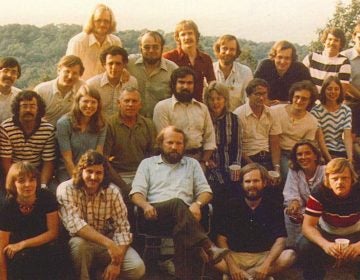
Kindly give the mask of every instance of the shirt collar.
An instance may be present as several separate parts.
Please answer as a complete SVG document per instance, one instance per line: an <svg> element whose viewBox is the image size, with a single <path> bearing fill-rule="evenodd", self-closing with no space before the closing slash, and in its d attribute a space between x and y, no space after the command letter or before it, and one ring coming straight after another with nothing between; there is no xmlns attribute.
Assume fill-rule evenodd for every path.
<svg viewBox="0 0 360 280"><path fill-rule="evenodd" d="M95 44L101 45L100 44L93 33L90 33L89 36L89 46L91 46ZM103 44L106 42L109 44L111 44L110 38L109 35L106 35L106 37Z"/></svg>
<svg viewBox="0 0 360 280"><path fill-rule="evenodd" d="M249 102L248 100L245 104L245 116L248 117L248 116L253 114L254 115L255 115L252 109L249 104ZM268 106L264 105L264 109L262 113L263 114L269 114L270 108Z"/></svg>
<svg viewBox="0 0 360 280"><path fill-rule="evenodd" d="M179 101L175 98L174 93L171 98L171 106L173 110L176 104L185 104ZM195 99L193 97L190 103L187 104L193 104L201 107L201 103Z"/></svg>
<svg viewBox="0 0 360 280"><path fill-rule="evenodd" d="M165 162L162 157L161 154L157 156L155 157L157 157L155 161L157 164L169 164ZM183 156L180 161L180 164L183 165L187 162L186 161L185 156Z"/></svg>
<svg viewBox="0 0 360 280"><path fill-rule="evenodd" d="M349 54L349 60L352 60L358 57L360 57L360 55L356 49L354 48L356 47L354 47L350 49Z"/></svg>
<svg viewBox="0 0 360 280"><path fill-rule="evenodd" d="M162 57L161 56L160 67L158 68L168 71L167 65L166 63L166 59ZM136 59L135 64L139 64L144 65L143 56L141 55L140 54L139 58Z"/></svg>

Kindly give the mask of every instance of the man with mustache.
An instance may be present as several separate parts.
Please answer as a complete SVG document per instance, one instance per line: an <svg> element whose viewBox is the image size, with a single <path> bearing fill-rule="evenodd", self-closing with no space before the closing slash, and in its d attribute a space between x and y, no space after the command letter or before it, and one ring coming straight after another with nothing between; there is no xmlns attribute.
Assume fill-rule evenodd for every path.
<svg viewBox="0 0 360 280"><path fill-rule="evenodd" d="M245 89L248 83L253 79L253 75L250 68L247 66L235 61L239 57L241 53L240 45L238 41L235 36L231 35L223 35L214 43L213 49L218 61L213 63L216 80L226 85L229 89L230 107L228 108L232 111L241 105L245 103L246 97Z"/></svg>
<svg viewBox="0 0 360 280"><path fill-rule="evenodd" d="M310 73L313 82L316 86L319 92L321 88L323 82L327 77L332 76L336 76L340 79L344 92L348 92L350 88L349 82L351 77L351 68L350 63L347 57L339 53L344 47L346 43L345 33L340 28L328 28L324 30L321 39L325 49L321 52L315 52L311 53L304 58L303 63L305 66L309 68Z"/></svg>
<svg viewBox="0 0 360 280"><path fill-rule="evenodd" d="M130 55L127 68L130 73L135 76L138 82L140 92L143 105L140 112L146 117L152 118L154 108L156 103L171 96L171 92L169 84L171 74L178 66L173 62L162 57L165 41L162 35L156 31L146 31L139 39L139 47L141 54L135 55Z"/></svg>
<svg viewBox="0 0 360 280"><path fill-rule="evenodd" d="M20 78L21 74L21 68L19 62L15 58L11 57L4 57L0 59L0 123L11 116L11 104L15 96L21 90L13 86L18 78Z"/></svg>
<svg viewBox="0 0 360 280"><path fill-rule="evenodd" d="M231 249L230 253L226 255L222 261L215 266L219 270L227 275L231 276L231 278L223 277L223 279L275 279L270 276L291 266L295 259L295 252L290 249L285 249L287 235L284 222L284 217L282 205L275 204L271 199L266 191L269 176L267 170L262 166L256 163L251 163L242 168L240 174L240 182L242 182L242 195L230 200L224 214L223 224L219 229L219 234L217 238L218 247Z"/></svg>
<svg viewBox="0 0 360 280"><path fill-rule="evenodd" d="M193 69L195 73L195 77L194 98L198 101L202 102L202 96L204 85L204 77L207 83L215 80L215 75L213 70L212 61L209 55L199 50L199 42L200 34L197 25L191 20L183 20L176 25L174 36L175 41L177 45L176 49L167 52L163 54L163 57L174 62L179 66L187 66Z"/></svg>
<svg viewBox="0 0 360 280"><path fill-rule="evenodd" d="M158 133L164 128L170 125L173 125L183 130L188 140L185 149L185 154L199 160L204 171L216 146L215 139L215 134L210 114L206 105L198 101L194 98L195 76L195 72L190 67L180 67L172 72L170 84L173 95L172 97L161 101L155 106L153 120Z"/></svg>
<svg viewBox="0 0 360 280"><path fill-rule="evenodd" d="M43 119L45 112L45 104L41 97L35 91L25 90L17 94L12 103L11 108L13 116L3 122L0 126L0 155L1 165L3 169L3 175L7 174L10 167L13 162L28 161L35 165L39 170L42 187L46 187L46 185L52 177L54 165L54 160L56 159L55 148L55 140L54 127L49 123Z"/></svg>
<svg viewBox="0 0 360 280"><path fill-rule="evenodd" d="M174 126L168 126L160 131L157 138L157 143L162 154L142 160L135 176L130 194L132 202L143 210L145 226L149 231L156 230L160 233L164 231L173 233L175 249L174 262L176 276L182 279L195 279L191 274L190 263L194 260L191 251L197 248L201 248L201 254L204 260L213 264L219 262L227 253L228 249L219 249L212 243L204 232L199 222L201 218L201 209L204 205L208 204L212 197L212 192L198 162L194 159L184 155L186 137L184 132Z"/></svg>
<svg viewBox="0 0 360 280"><path fill-rule="evenodd" d="M45 103L46 107L45 117L48 122L55 126L57 122L62 116L70 111L73 101L74 96L77 91L84 82L80 78L84 71L83 63L79 57L72 55L63 56L63 57L58 61L57 70L58 77L53 80L41 83L33 89L41 96Z"/></svg>
<svg viewBox="0 0 360 280"><path fill-rule="evenodd" d="M118 46L111 46L103 51L100 55L100 59L101 63L105 70L106 71L93 77L89 79L86 83L90 86L95 88L100 94L103 107L103 111L105 116L109 118L118 112L117 101L120 95L120 91L125 87L132 87L137 88L138 86L136 78L132 76L127 77L127 82L123 82L124 79L122 79L123 71L126 66L128 62L128 54L126 50Z"/></svg>

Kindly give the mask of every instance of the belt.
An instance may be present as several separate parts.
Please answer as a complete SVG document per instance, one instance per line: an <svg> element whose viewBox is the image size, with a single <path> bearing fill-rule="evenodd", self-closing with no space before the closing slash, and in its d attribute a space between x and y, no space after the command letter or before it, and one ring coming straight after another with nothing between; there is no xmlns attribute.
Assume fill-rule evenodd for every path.
<svg viewBox="0 0 360 280"><path fill-rule="evenodd" d="M260 152L251 156L252 157L265 157L270 156L270 152L264 151L260 151Z"/></svg>

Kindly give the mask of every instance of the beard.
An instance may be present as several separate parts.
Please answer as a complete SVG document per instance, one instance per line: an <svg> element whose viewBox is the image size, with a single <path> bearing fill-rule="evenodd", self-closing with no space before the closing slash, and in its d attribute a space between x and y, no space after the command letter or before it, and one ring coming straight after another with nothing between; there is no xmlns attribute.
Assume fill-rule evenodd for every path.
<svg viewBox="0 0 360 280"><path fill-rule="evenodd" d="M234 56L224 55L222 55L218 58L222 60L223 64L228 65L232 65L236 59L236 57Z"/></svg>
<svg viewBox="0 0 360 280"><path fill-rule="evenodd" d="M263 191L265 190L261 189L263 190L258 190L254 193L253 193L254 190L253 189L251 190L252 192L248 191L244 189L243 188L243 192L245 197L246 198L251 201L256 201L263 197Z"/></svg>
<svg viewBox="0 0 360 280"><path fill-rule="evenodd" d="M174 95L177 100L182 103L190 103L194 96L195 95L187 90L182 90L179 92L175 92Z"/></svg>
<svg viewBox="0 0 360 280"><path fill-rule="evenodd" d="M152 58L146 57L143 56L143 61L148 64L153 65L154 65L161 61L161 57L156 58Z"/></svg>
<svg viewBox="0 0 360 280"><path fill-rule="evenodd" d="M184 153L172 152L168 152L162 151L161 154L162 158L168 163L173 164L180 162L180 161L182 158Z"/></svg>

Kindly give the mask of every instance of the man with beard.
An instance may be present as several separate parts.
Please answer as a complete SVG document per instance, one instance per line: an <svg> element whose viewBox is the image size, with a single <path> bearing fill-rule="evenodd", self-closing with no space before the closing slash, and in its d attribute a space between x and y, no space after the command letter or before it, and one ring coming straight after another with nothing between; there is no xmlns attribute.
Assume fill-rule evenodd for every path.
<svg viewBox="0 0 360 280"><path fill-rule="evenodd" d="M171 92L169 84L171 74L178 66L173 62L162 57L163 48L165 43L163 36L158 31L147 31L139 37L139 47L141 54L135 55L130 55L127 68L131 75L135 76L138 82L138 87L141 94L141 98L143 102L143 106L140 112L146 117L152 118L155 105L160 101L171 96Z"/></svg>
<svg viewBox="0 0 360 280"><path fill-rule="evenodd" d="M83 63L79 57L73 55L69 55L61 58L57 66L57 71L58 77L53 80L41 83L34 88L34 91L40 95L44 101L46 106L45 119L54 126L61 117L62 116L70 111L73 101L74 96L77 91L84 82L80 78L84 71Z"/></svg>
<svg viewBox="0 0 360 280"><path fill-rule="evenodd" d="M285 227L283 209L281 205L274 204L265 191L269 175L265 168L256 163L251 163L242 168L240 172L240 182L242 182L242 194L239 198L235 198L230 200L224 214L223 226L219 228L219 234L217 238L217 244L222 248L227 248L232 251L225 256L224 260L217 264L216 268L228 275L233 279L274 279L270 276L290 267L295 260L295 252L290 249L285 250L285 243L287 235Z"/></svg>
<svg viewBox="0 0 360 280"><path fill-rule="evenodd" d="M15 58L11 57L4 57L0 59L0 123L11 116L11 104L16 94L21 90L13 86L16 81L21 75L21 68L19 62Z"/></svg>
<svg viewBox="0 0 360 280"><path fill-rule="evenodd" d="M122 43L119 37L111 33L116 31L116 21L112 10L107 6L103 4L97 4L87 22L83 28L83 32L76 35L69 40L66 52L67 55L75 55L81 58L84 64L85 68L83 79L86 80L104 71L99 59L101 52L111 46L122 46Z"/></svg>
<svg viewBox="0 0 360 280"><path fill-rule="evenodd" d="M253 79L253 76L250 68L247 66L235 61L239 57L241 53L240 46L235 36L231 35L223 35L214 43L213 49L218 61L213 63L216 80L226 85L229 89L229 106L229 110L232 111L241 105L245 103L246 97L245 89L249 81Z"/></svg>
<svg viewBox="0 0 360 280"><path fill-rule="evenodd" d="M305 80L312 80L309 71L305 65L297 61L297 55L295 46L291 43L285 40L274 43L269 53L269 58L261 61L256 70L254 76L266 80L270 85L268 105L274 105L280 103L289 103L288 93L293 83Z"/></svg>
<svg viewBox="0 0 360 280"><path fill-rule="evenodd" d="M118 112L117 104L120 94L121 90L125 87L132 87L137 88L138 84L136 78L132 76L126 78L127 82L123 82L122 76L125 75L123 71L126 66L128 62L128 54L125 49L118 46L111 46L103 51L100 56L101 63L105 70L105 72L95 76L91 78L86 82L89 86L94 88L100 93L103 109L104 115L109 118Z"/></svg>
<svg viewBox="0 0 360 280"><path fill-rule="evenodd" d="M196 247L200 247L203 259L213 264L219 262L229 250L225 249L220 250L207 237L199 223L201 216L201 208L211 200L212 196L212 192L198 162L192 158L184 156L186 137L183 131L173 126L169 126L161 130L157 138L157 142L161 151L160 155L151 157L144 160L140 164L135 176L130 194L132 202L144 211L145 225L149 230L154 229L166 230L172 232L174 241L175 249L174 263L176 276L182 279L195 279L189 275L189 262L193 260L188 256L195 255L188 252Z"/></svg>
<svg viewBox="0 0 360 280"><path fill-rule="evenodd" d="M162 56L174 62L179 66L187 66L193 69L195 73L195 77L194 98L201 102L203 93L204 83L204 78L208 84L215 79L214 71L212 65L212 61L209 55L199 50L199 45L200 33L197 26L193 20L183 20L176 25L174 34L174 38L177 45L176 49L166 52Z"/></svg>
<svg viewBox="0 0 360 280"><path fill-rule="evenodd" d="M190 156L200 161L203 171L208 166L208 162L216 146L215 139L215 134L210 114L206 105L194 99L194 91L195 73L190 67L180 67L172 72L170 84L173 95L172 97L161 101L155 106L153 120L158 132L169 125L173 125L183 130L188 140L185 149L185 154Z"/></svg>
<svg viewBox="0 0 360 280"><path fill-rule="evenodd" d="M12 109L13 117L6 120L0 125L0 153L1 165L3 169L4 175L6 175L12 163L22 161L28 161L37 167L40 173L42 187L46 187L46 185L52 177L55 157L56 159L55 148L55 140L54 127L49 123L43 119L45 112L45 105L43 100L35 91L25 90L17 94L13 101L11 108Z"/></svg>

